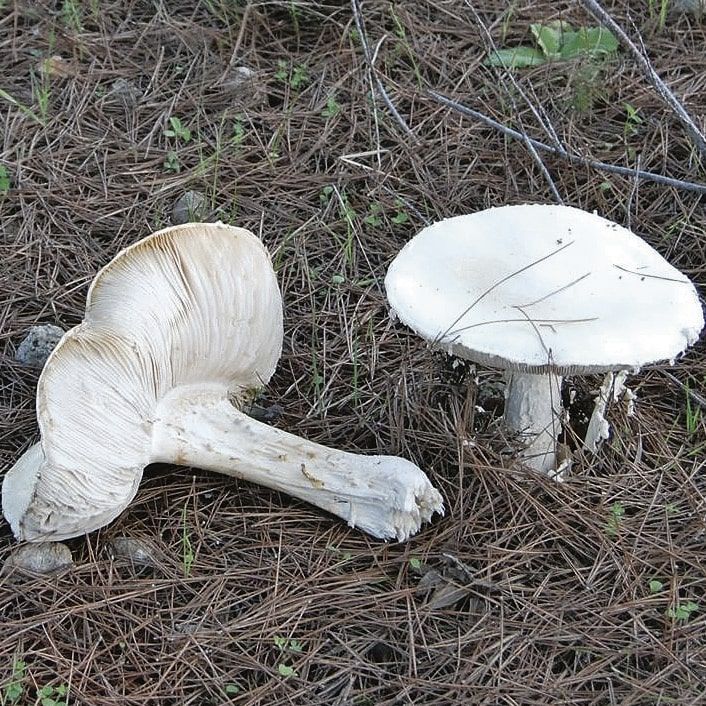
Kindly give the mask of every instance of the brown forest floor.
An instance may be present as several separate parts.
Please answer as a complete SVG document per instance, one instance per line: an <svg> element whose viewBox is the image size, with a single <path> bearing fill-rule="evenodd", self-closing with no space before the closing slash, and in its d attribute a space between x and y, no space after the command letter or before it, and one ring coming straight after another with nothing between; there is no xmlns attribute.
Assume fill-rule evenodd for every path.
<svg viewBox="0 0 706 706"><path fill-rule="evenodd" d="M0 100L0 159L12 181L0 204L0 465L5 470L36 437L35 372L14 362L15 349L32 323L49 322L68 328L80 320L90 278L121 248L169 222L172 205L187 189L206 194L214 217L258 231L273 253L285 301L285 351L265 398L284 407L278 425L331 446L404 455L425 468L446 497L447 513L406 544L383 544L289 497L203 472L168 468L149 469L135 501L117 522L71 544L76 567L49 577L0 576L0 701L34 704L40 687L69 685L69 704L112 704L682 704L702 703L706 677L706 424L693 405L688 416L684 389L656 365L629 379L639 401L631 418L620 403L610 410L615 435L595 459L578 454L571 476L563 485L509 469L497 420L503 406L492 371L457 368L388 316L381 280L399 247L429 221L494 205L553 201L547 182L522 144L432 101L425 91L433 88L541 140L549 139L529 104L540 108L564 145L607 162L705 183L706 173L686 133L625 51L594 68L582 61L524 69L509 76L484 66L489 34L501 46L529 42L529 23L563 18L578 26L595 24L574 2L364 1L361 14L378 74L409 131L371 94L369 76L349 3L239 2L224 0L25 3L3 0L0 12L0 88L27 109ZM610 174L546 156L545 163L564 201L630 226L702 287L706 278L706 214L703 194ZM706 114L706 22L670 11L663 28L647 2L611 2L606 6L634 38L640 32L655 66L703 127ZM670 371L702 394L706 386L706 349L702 343ZM152 542L154 567L111 556L110 543L121 536ZM600 380L594 377L570 380L580 408ZM189 143L163 135L173 115L192 130ZM445 583L431 595L418 591L420 577L433 568ZM16 546L5 523L0 527L0 560ZM626 102L638 110L641 122L626 127ZM239 66L252 68L255 78L238 85ZM194 553L193 565L185 572L185 534ZM691 602L699 607L685 619L673 614Z"/></svg>

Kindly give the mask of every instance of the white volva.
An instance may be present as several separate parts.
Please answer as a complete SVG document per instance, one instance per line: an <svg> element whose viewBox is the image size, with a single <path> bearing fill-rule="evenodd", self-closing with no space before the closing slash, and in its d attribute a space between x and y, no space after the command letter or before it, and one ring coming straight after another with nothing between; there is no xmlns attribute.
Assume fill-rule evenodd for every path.
<svg viewBox="0 0 706 706"><path fill-rule="evenodd" d="M524 205L495 208L443 220L422 230L400 252L389 268L384 284L394 313L419 335L450 353L512 374L506 391L506 427L528 445L523 456L524 464L555 475L555 443L561 427L561 375L637 369L647 363L676 358L697 340L705 321L694 285L640 238L628 230L597 215L574 208L555 205Z"/></svg>
<svg viewBox="0 0 706 706"><path fill-rule="evenodd" d="M193 465L252 481L286 492L331 512L379 538L406 539L436 512L443 513L443 501L420 468L403 459L389 456L362 456L329 449L253 420L238 410L253 390L269 381L280 355L283 335L281 296L267 250L251 232L221 224L190 224L162 230L119 253L97 276L89 291L84 321L65 335L47 362L39 381L36 404L42 441L30 448L7 474L2 487L2 509L17 539L33 541L60 540L95 530L117 517L135 496L145 466L153 462Z"/></svg>

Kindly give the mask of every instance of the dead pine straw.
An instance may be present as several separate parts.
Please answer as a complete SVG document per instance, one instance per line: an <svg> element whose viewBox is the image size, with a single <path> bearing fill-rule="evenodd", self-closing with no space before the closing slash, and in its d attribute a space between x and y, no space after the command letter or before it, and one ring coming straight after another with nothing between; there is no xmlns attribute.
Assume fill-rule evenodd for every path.
<svg viewBox="0 0 706 706"><path fill-rule="evenodd" d="M602 162L704 184L704 166L687 133L626 51L596 67L581 61L505 73L483 65L490 37L499 47L528 43L530 23L564 19L579 27L595 23L576 3L356 1L369 53L365 52L349 2L24 2L0 2L0 160L11 182L0 200L0 462L5 470L36 437L35 373L13 362L24 331L39 321L71 326L80 320L88 282L121 247L168 223L173 202L188 189L204 193L215 216L259 232L274 256L286 303L284 357L265 397L285 409L278 424L317 441L351 450L403 454L427 470L446 498L448 513L405 545L378 543L305 505L264 489L189 469L150 468L133 505L106 529L70 542L76 567L51 577L0 577L0 703L36 703L43 687L67 687L70 704L337 704L505 704L701 704L706 676L705 427L683 386L703 396L706 359L703 343L670 370L677 383L656 367L630 378L638 396L636 416L612 406L613 438L595 459L579 455L564 485L513 471L502 454L500 379L491 371L456 366L388 318L382 283L386 267L399 248L427 221L495 205L560 199L630 226L702 287L705 279L706 219L702 195L569 162L559 154L528 154L526 143L436 103L428 91L445 95L529 137ZM663 26L646 1L603 5L635 41L639 33L655 69L701 127L706 113L706 26L685 13L669 12ZM598 379L572 379L576 435ZM123 537L146 547L133 562L111 544ZM164 136L172 116L191 129L191 139ZM0 550L4 561L15 544L3 523ZM626 127L626 102L642 120Z"/></svg>

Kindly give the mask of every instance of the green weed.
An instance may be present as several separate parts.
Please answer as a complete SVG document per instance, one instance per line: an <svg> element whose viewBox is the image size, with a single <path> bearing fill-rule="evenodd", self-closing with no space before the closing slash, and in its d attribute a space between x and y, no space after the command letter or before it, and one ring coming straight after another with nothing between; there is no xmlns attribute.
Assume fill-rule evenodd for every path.
<svg viewBox="0 0 706 706"><path fill-rule="evenodd" d="M532 24L530 27L536 46L523 45L512 48L491 51L484 63L490 66L500 66L512 69L543 65L553 61L566 61L581 58L594 58L614 54L618 48L618 40L610 31L602 27L583 27L576 29L564 21L559 20L546 24Z"/></svg>
<svg viewBox="0 0 706 706"><path fill-rule="evenodd" d="M653 19L657 18L657 23L658 31L662 31L664 29L669 8L669 0L658 0L648 0L648 10L650 18Z"/></svg>
<svg viewBox="0 0 706 706"><path fill-rule="evenodd" d="M7 170L5 166L0 164L0 196L5 196L9 192L11 181Z"/></svg>
<svg viewBox="0 0 706 706"><path fill-rule="evenodd" d="M640 126L644 123L643 119L639 114L639 109L626 102L624 105L626 112L626 116L624 124L623 131L625 137L631 137L638 133Z"/></svg>
<svg viewBox="0 0 706 706"><path fill-rule="evenodd" d="M664 586L663 582L656 579L650 580L648 586L651 594L659 593L663 590Z"/></svg>
<svg viewBox="0 0 706 706"><path fill-rule="evenodd" d="M68 687L62 684L56 687L49 686L49 685L41 687L37 691L37 697L41 706L67 706L67 701L66 697L68 693Z"/></svg>
<svg viewBox="0 0 706 706"><path fill-rule="evenodd" d="M331 95L327 98L327 102L325 107L321 113L322 116L328 119L335 117L341 110L340 104L336 101L335 97Z"/></svg>
<svg viewBox="0 0 706 706"><path fill-rule="evenodd" d="M0 704L4 706L17 703L22 697L24 693L24 681L26 674L26 662L15 655L12 665L12 676L9 682L4 685L0 694Z"/></svg>
<svg viewBox="0 0 706 706"><path fill-rule="evenodd" d="M69 31L77 34L83 31L83 23L80 3L76 0L64 0L61 10L62 21L66 29Z"/></svg>
<svg viewBox="0 0 706 706"><path fill-rule="evenodd" d="M605 530L608 535L614 538L618 533L622 519L625 514L625 510L623 506L620 502L616 502L611 505L609 518L606 524Z"/></svg>
<svg viewBox="0 0 706 706"><path fill-rule="evenodd" d="M665 614L669 618L675 621L686 621L690 619L691 615L699 610L699 606L694 602L690 601L685 603L677 603L675 606L668 608Z"/></svg>
<svg viewBox="0 0 706 706"><path fill-rule="evenodd" d="M282 83L287 83L291 89L297 91L304 87L310 80L306 66L301 64L293 66L290 72L290 64L285 60L279 60L277 65L278 67L274 77Z"/></svg>
<svg viewBox="0 0 706 706"><path fill-rule="evenodd" d="M191 131L187 126L182 123L181 119L175 116L169 117L169 123L170 127L164 130L164 137L174 138L184 143L189 143L192 137Z"/></svg>
<svg viewBox="0 0 706 706"><path fill-rule="evenodd" d="M691 396L688 394L689 390L688 381L685 385L686 393L685 421L687 434L691 436L695 435L699 428L701 419L701 409L698 407L692 404Z"/></svg>
<svg viewBox="0 0 706 706"><path fill-rule="evenodd" d="M169 172L178 173L181 171L181 164L180 160L176 151L170 150L167 154L164 161L163 165L165 170Z"/></svg>

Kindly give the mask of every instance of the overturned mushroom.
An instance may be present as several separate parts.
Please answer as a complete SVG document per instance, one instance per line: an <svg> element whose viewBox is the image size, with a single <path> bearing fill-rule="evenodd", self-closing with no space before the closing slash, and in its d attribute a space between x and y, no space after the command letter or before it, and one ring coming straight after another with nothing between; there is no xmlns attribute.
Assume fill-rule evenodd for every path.
<svg viewBox="0 0 706 706"><path fill-rule="evenodd" d="M561 426L561 384L563 375L637 369L648 363L676 357L697 340L705 321L694 285L644 241L626 229L599 216L575 208L552 205L523 205L494 208L441 221L423 230L406 245L391 264L385 282L388 298L395 314L419 335L452 354L507 371L505 418L507 429L524 441L523 463L556 477L556 442Z"/></svg>
<svg viewBox="0 0 706 706"><path fill-rule="evenodd" d="M330 449L253 420L238 410L254 389L269 381L280 355L283 335L281 296L266 248L251 232L221 224L192 224L165 229L127 248L99 272L89 290L84 322L67 332L47 362L39 381L36 404L42 440L30 448L7 474L2 487L2 509L18 540L59 540L92 531L115 519L134 497L145 466L153 461L189 465L249 480L293 495L339 516L376 537L406 539L443 507L442 498L419 467L399 457L363 456Z"/></svg>

